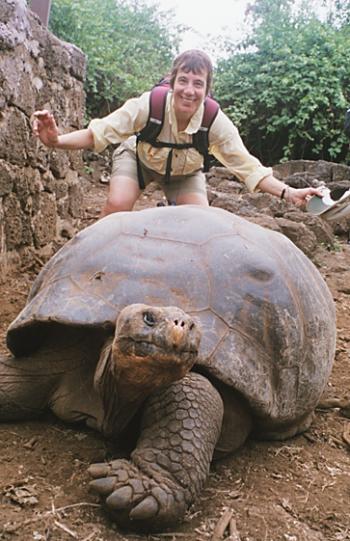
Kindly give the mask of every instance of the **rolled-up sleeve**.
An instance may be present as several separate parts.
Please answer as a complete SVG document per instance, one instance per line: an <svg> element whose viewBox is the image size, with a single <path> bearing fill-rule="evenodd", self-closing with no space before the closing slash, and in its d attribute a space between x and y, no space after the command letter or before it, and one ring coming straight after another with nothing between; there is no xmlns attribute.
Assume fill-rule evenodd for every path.
<svg viewBox="0 0 350 541"><path fill-rule="evenodd" d="M220 110L210 130L209 137L209 151L241 181L245 183L249 191L253 192L258 189L258 185L262 179L272 174L272 168L263 166L257 158L251 155L245 146L239 134L238 130L226 115Z"/></svg>
<svg viewBox="0 0 350 541"><path fill-rule="evenodd" d="M122 142L132 135L138 132L146 125L149 112L149 91L139 97L129 99L124 105L107 116L100 119L94 119L89 123L89 128L92 132L94 141L94 151L101 152L110 144L117 144Z"/></svg>

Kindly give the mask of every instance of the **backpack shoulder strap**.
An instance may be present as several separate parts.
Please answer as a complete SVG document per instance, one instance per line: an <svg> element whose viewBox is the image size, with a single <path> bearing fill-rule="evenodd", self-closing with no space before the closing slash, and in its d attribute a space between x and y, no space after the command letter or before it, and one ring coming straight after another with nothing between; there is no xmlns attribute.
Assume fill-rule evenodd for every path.
<svg viewBox="0 0 350 541"><path fill-rule="evenodd" d="M138 176L139 186L142 191L145 187L145 185L140 162L137 148L139 141L145 141L154 144L163 126L166 102L166 100L170 85L167 80L161 80L158 84L153 87L150 92L149 111L147 122L143 129L137 134L136 143L136 157Z"/></svg>
<svg viewBox="0 0 350 541"><path fill-rule="evenodd" d="M208 158L209 140L209 131L217 115L220 108L218 103L212 98L208 96L204 103L204 112L201 125L199 129L193 136L193 142L195 147L204 157L204 171L208 170L209 164Z"/></svg>
<svg viewBox="0 0 350 541"><path fill-rule="evenodd" d="M208 96L205 101L204 104L204 111L201 128L199 129L203 129L209 131L209 130L217 115L220 107L219 106L218 102L214 99L212 97Z"/></svg>
<svg viewBox="0 0 350 541"><path fill-rule="evenodd" d="M146 125L138 134L138 140L151 142L156 140L163 126L166 102L167 95L170 87L168 83L165 81L153 87L150 93L149 116Z"/></svg>

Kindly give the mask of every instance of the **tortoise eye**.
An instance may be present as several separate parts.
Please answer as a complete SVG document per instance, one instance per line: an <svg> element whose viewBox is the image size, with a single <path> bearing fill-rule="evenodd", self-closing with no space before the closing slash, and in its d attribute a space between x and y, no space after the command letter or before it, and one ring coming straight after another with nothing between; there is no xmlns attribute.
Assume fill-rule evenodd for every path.
<svg viewBox="0 0 350 541"><path fill-rule="evenodd" d="M151 312L145 312L143 315L143 320L146 324L147 325L151 327L155 325L156 324L156 320L154 316Z"/></svg>

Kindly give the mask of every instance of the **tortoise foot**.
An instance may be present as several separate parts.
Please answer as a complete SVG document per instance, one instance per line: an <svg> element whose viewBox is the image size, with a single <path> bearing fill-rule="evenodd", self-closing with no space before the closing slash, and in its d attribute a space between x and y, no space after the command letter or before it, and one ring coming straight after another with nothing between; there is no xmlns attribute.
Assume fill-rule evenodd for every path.
<svg viewBox="0 0 350 541"><path fill-rule="evenodd" d="M106 509L113 519L122 526L141 530L145 529L154 531L171 525L177 522L182 518L188 507L189 493L175 481L158 471L154 478L143 473L138 467L127 460L121 459L105 464L94 464L90 466L89 471L94 480L90 482L91 491L99 495L104 501Z"/></svg>
<svg viewBox="0 0 350 541"><path fill-rule="evenodd" d="M92 490L104 499L106 508L118 524L134 530L157 531L172 526L182 519L186 511L200 493L207 478L214 449L219 437L223 419L223 402L218 392L204 376L191 372L182 379L155 393L145 402L139 438L129 460L120 459L104 464L93 464L89 470L94 479L91 483Z"/></svg>

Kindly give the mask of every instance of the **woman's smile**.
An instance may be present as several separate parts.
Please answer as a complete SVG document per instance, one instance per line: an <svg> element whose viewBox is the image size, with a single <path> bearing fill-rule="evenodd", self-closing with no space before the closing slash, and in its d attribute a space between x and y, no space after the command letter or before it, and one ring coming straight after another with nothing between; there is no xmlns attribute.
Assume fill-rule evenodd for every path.
<svg viewBox="0 0 350 541"><path fill-rule="evenodd" d="M206 96L206 87L207 75L204 71L197 74L190 71L186 72L180 69L174 81L173 96L173 101L175 114L178 122L183 123L184 121L188 122L195 113L200 105L204 100Z"/></svg>

